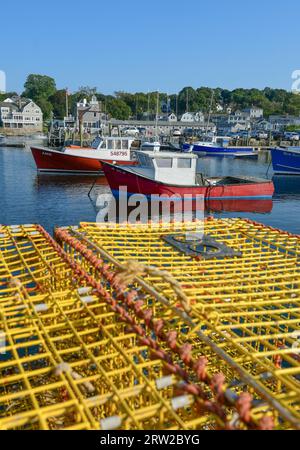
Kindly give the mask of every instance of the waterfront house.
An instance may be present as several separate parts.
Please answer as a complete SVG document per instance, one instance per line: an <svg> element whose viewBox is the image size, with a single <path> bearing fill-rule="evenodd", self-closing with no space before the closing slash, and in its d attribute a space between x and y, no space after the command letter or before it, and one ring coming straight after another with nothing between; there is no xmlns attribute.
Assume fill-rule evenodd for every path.
<svg viewBox="0 0 300 450"><path fill-rule="evenodd" d="M291 125L300 127L300 117L296 116L288 115L270 115L269 117L269 121L272 125L273 126L273 130L280 131L284 130L285 128L286 127Z"/></svg>
<svg viewBox="0 0 300 450"><path fill-rule="evenodd" d="M40 107L34 102L32 100L17 96L15 96L6 99L0 103L0 124L3 128L12 129L23 129L35 131L42 131L43 127L43 114Z"/></svg>
<svg viewBox="0 0 300 450"><path fill-rule="evenodd" d="M200 111L195 113L189 112L185 112L181 117L180 121L182 122L186 122L190 123L195 122L204 123L205 119L204 114Z"/></svg>
<svg viewBox="0 0 300 450"><path fill-rule="evenodd" d="M101 128L101 122L106 119L106 115L102 112L101 107L101 103L97 100L96 96L93 95L90 102L84 99L77 103L76 108L76 125L78 129L81 121L82 126L84 130L90 130L91 133L97 133Z"/></svg>
<svg viewBox="0 0 300 450"><path fill-rule="evenodd" d="M233 127L237 127L237 125L239 129L243 129L245 130L250 128L251 121L249 112L243 112L238 110L234 113L229 115L228 118L228 122L229 126Z"/></svg>
<svg viewBox="0 0 300 450"><path fill-rule="evenodd" d="M261 120L256 121L253 127L254 130L261 131L269 132L274 130L274 128L273 124L269 121L265 119L261 119Z"/></svg>
<svg viewBox="0 0 300 450"><path fill-rule="evenodd" d="M252 106L253 107L246 108L242 111L245 113L249 115L250 119L259 119L263 117L263 109L258 107Z"/></svg>
<svg viewBox="0 0 300 450"><path fill-rule="evenodd" d="M161 116L158 117L159 122L160 121L177 122L177 116L173 113L169 113L171 114L165 114Z"/></svg>

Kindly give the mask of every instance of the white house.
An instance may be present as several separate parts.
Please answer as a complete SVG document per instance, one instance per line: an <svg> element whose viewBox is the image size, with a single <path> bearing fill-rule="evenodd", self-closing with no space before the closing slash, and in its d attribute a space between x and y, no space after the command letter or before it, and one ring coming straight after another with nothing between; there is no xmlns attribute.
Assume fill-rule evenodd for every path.
<svg viewBox="0 0 300 450"><path fill-rule="evenodd" d="M3 128L21 128L25 129L32 128L37 131L42 131L43 125L43 114L40 107L36 103L29 99L21 98L23 97L14 96L14 97L5 99L3 102L0 102L0 123Z"/></svg>
<svg viewBox="0 0 300 450"><path fill-rule="evenodd" d="M267 132L275 130L273 124L269 121L265 119L260 119L262 120L257 121L255 125L255 129L258 130L267 131Z"/></svg>
<svg viewBox="0 0 300 450"><path fill-rule="evenodd" d="M233 126L237 124L239 124L245 126L246 128L250 127L250 114L246 112L242 112L238 110L234 114L230 114L228 117L228 124Z"/></svg>
<svg viewBox="0 0 300 450"><path fill-rule="evenodd" d="M97 100L96 96L93 95L90 102L84 99L77 103L76 112L76 124L79 129L79 122L81 122L83 128L88 129L92 132L98 132L101 128L101 122L106 119L106 115L101 111L101 103Z"/></svg>
<svg viewBox="0 0 300 450"><path fill-rule="evenodd" d="M170 114L169 114L167 119L169 123L170 122L177 122L177 118L176 114L172 113Z"/></svg>
<svg viewBox="0 0 300 450"><path fill-rule="evenodd" d="M204 114L200 111L195 113L189 112L185 112L181 117L180 121L183 122L187 122L191 123L194 122L203 123L205 120Z"/></svg>
<svg viewBox="0 0 300 450"><path fill-rule="evenodd" d="M254 107L247 108L243 110L243 112L249 114L251 120L252 119L259 119L263 117L263 109L258 107L252 106Z"/></svg>
<svg viewBox="0 0 300 450"><path fill-rule="evenodd" d="M177 116L173 113L169 113L171 114L165 114L158 117L159 122L160 121L177 122Z"/></svg>

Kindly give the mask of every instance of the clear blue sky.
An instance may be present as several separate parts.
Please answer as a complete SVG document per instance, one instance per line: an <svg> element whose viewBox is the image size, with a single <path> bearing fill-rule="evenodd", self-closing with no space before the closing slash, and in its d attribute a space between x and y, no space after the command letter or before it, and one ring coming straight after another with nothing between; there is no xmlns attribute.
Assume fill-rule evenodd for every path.
<svg viewBox="0 0 300 450"><path fill-rule="evenodd" d="M267 86L291 89L291 72L300 68L300 0L254 0L250 1L224 0L159 0L144 1L140 0L90 0L86 1L54 0L47 2L40 0L1 1L0 10L1 43L0 52L0 68L7 73L7 90L21 91L26 77L29 73L47 74L55 78L58 88L69 87L71 91L82 85L97 86L98 90L109 94L117 90L138 91L157 90L175 92L188 85L195 87L203 86L232 88L241 87L253 87L262 88Z"/></svg>

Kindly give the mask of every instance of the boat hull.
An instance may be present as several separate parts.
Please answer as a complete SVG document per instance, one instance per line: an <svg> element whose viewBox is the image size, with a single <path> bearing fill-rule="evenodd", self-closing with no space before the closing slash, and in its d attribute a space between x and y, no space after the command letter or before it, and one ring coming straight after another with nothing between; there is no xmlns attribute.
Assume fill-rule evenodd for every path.
<svg viewBox="0 0 300 450"><path fill-rule="evenodd" d="M123 187L127 187L126 195L138 193L148 197L153 196L164 196L169 197L173 195L179 195L181 196L188 195L195 199L198 195L203 195L205 199L223 199L246 198L271 198L274 192L274 187L273 182L268 180L260 182L252 183L243 182L242 184L228 184L204 186L181 186L162 183L133 172L128 169L115 165L103 163L103 170L113 193L117 198Z"/></svg>
<svg viewBox="0 0 300 450"><path fill-rule="evenodd" d="M255 155L254 149L251 147L225 147L205 145L199 145L195 144L191 146L194 153L202 153L206 154L210 156L231 155L239 154L239 155L243 154L250 155L252 154ZM190 144L183 144L183 150L188 150L192 149Z"/></svg>
<svg viewBox="0 0 300 450"><path fill-rule="evenodd" d="M275 148L271 148L272 161L273 169L276 174L285 174L300 175L300 151L298 152L292 151L294 150Z"/></svg>
<svg viewBox="0 0 300 450"><path fill-rule="evenodd" d="M95 158L86 156L70 154L55 150L37 147L31 147L32 154L39 172L70 174L97 174L102 171L102 160ZM134 161L127 161L118 161L118 164L128 164L133 165ZM115 163L111 159L106 162Z"/></svg>

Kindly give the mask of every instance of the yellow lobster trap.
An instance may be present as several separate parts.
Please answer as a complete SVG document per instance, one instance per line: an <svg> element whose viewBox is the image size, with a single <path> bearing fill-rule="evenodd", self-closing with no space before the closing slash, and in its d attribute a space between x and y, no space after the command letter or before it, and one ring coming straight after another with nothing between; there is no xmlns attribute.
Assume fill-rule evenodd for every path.
<svg viewBox="0 0 300 450"><path fill-rule="evenodd" d="M253 396L252 404L262 411L271 412L277 428L300 428L300 331L299 264L300 238L247 220L235 219L209 219L204 222L162 224L102 224L82 223L79 228L61 229L56 230L56 238L74 260L97 280L106 279L109 287L119 291L118 302L132 309L143 324L150 327L158 340L163 342L189 366L189 360L196 360L202 355L209 355L211 363L209 369L216 372L221 371L230 378L229 388L237 387L240 392L247 387ZM133 289L135 293L134 301L125 293ZM120 271L117 276L112 275L116 270ZM159 326L155 323L154 319L159 320Z"/></svg>
<svg viewBox="0 0 300 450"><path fill-rule="evenodd" d="M147 329L147 317L118 305L119 287L114 284L119 274L115 273L110 281L104 275L100 278L95 270L85 271L81 266L87 262L78 251L78 256L68 254L38 225L25 225L0 228L0 331L0 429L188 429L223 428L270 428L270 407L264 403L253 405L240 384L225 385L224 375L232 381L232 369L225 363L219 363L206 343L193 336L189 340L201 356L191 358L183 342L176 351L174 339L158 341L152 331ZM172 333L176 328L184 334L185 321L181 320L170 327ZM159 319L153 322L158 336L161 323ZM211 351L212 359L208 361L201 357L203 351L206 355ZM136 293L126 288L127 300Z"/></svg>

